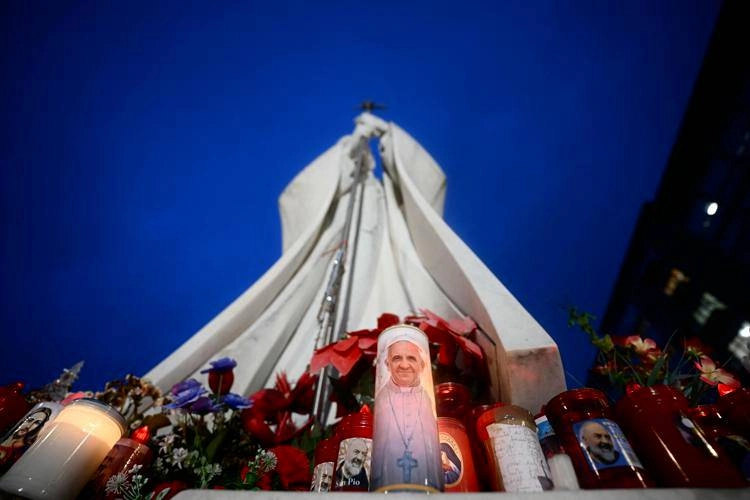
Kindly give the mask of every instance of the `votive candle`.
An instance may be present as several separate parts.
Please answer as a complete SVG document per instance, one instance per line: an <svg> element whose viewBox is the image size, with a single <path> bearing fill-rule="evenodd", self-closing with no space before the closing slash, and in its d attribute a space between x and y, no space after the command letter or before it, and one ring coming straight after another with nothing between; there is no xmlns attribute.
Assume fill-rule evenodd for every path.
<svg viewBox="0 0 750 500"><path fill-rule="evenodd" d="M0 480L0 490L31 499L74 499L114 445L122 437L125 427L123 417L110 406L93 399L78 399L63 408L55 420L47 426L37 440Z"/></svg>

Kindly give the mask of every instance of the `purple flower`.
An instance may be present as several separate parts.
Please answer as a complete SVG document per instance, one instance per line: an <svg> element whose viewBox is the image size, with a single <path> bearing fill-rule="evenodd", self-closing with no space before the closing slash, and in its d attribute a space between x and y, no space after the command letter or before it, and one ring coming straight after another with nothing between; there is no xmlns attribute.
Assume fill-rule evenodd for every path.
<svg viewBox="0 0 750 500"><path fill-rule="evenodd" d="M211 398L204 396L197 398L190 406L189 408L189 412L204 415L208 413L214 413L219 411L222 409L220 405L215 404Z"/></svg>
<svg viewBox="0 0 750 500"><path fill-rule="evenodd" d="M198 387L201 387L201 383L196 380L191 378L183 381L174 385L171 389L171 393L175 396L182 392L188 391Z"/></svg>
<svg viewBox="0 0 750 500"><path fill-rule="evenodd" d="M184 408L195 401L203 394L207 392L197 380L189 379L177 384L172 388L173 402L164 406L166 408L171 409Z"/></svg>
<svg viewBox="0 0 750 500"><path fill-rule="evenodd" d="M226 357L210 362L211 368L203 370L199 373L204 373L217 372L217 373L229 371L237 366L237 362L229 357Z"/></svg>
<svg viewBox="0 0 750 500"><path fill-rule="evenodd" d="M252 402L248 399L241 396L233 393L229 393L221 397L221 401L232 409L236 410L249 408L252 406Z"/></svg>

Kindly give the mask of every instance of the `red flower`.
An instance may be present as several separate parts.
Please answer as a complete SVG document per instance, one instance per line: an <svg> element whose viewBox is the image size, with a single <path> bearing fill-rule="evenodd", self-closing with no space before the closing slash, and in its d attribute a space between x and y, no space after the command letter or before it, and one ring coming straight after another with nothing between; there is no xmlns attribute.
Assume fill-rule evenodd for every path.
<svg viewBox="0 0 750 500"><path fill-rule="evenodd" d="M347 337L341 340L323 347L315 351L310 363L309 373L314 374L319 373L320 369L330 364L334 366L342 377L346 377L362 358L371 361L375 359L377 352L377 339L382 330L399 322L398 316L389 313L385 313L378 318L378 326L374 329L365 329L346 333Z"/></svg>
<svg viewBox="0 0 750 500"><path fill-rule="evenodd" d="M289 491L309 491L311 480L310 464L306 455L301 449L287 445L281 445L270 449L277 457L277 465L275 471L284 490Z"/></svg>
<svg viewBox="0 0 750 500"><path fill-rule="evenodd" d="M413 316L405 318L405 322L418 327L427 335L429 342L440 345L437 362L444 366L454 365L458 347L470 357L480 360L484 357L481 348L468 337L478 328L476 324L470 317L446 320L428 309L420 309L421 316Z"/></svg>
<svg viewBox="0 0 750 500"><path fill-rule="evenodd" d="M695 367L701 372L700 379L709 385L715 386L719 383L733 389L740 387L740 383L732 374L721 368L717 367L714 361L710 358L702 355L699 361L694 362Z"/></svg>
<svg viewBox="0 0 750 500"><path fill-rule="evenodd" d="M249 398L254 405L250 408L243 410L242 415L243 426L248 433L265 446L269 446L286 442L301 434L311 424L311 420L299 428L293 423L292 412L303 414L310 413L314 397L313 388L316 377L306 373L301 376L293 389L285 374L281 373L277 377L275 389L263 389L255 393ZM270 428L275 424L275 429Z"/></svg>
<svg viewBox="0 0 750 500"><path fill-rule="evenodd" d="M210 362L212 368L202 370L201 373L208 373L208 384L214 394L219 395L227 394L230 390L234 380L233 368L237 365L236 361L227 357L225 357L218 360Z"/></svg>

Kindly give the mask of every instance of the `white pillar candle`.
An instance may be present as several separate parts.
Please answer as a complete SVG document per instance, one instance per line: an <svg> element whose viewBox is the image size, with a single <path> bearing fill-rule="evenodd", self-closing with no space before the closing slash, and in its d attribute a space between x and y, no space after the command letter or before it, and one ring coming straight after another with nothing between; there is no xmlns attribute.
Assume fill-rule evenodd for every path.
<svg viewBox="0 0 750 500"><path fill-rule="evenodd" d="M0 490L31 499L74 499L114 445L122 436L125 427L123 417L109 406L93 399L78 399L62 409L57 418L47 426L37 440L0 480Z"/></svg>

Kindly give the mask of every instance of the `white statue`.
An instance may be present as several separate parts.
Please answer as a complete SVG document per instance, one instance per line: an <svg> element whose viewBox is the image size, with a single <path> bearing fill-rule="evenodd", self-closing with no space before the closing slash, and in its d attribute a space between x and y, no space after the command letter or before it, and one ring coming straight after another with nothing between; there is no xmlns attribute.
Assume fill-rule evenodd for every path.
<svg viewBox="0 0 750 500"><path fill-rule="evenodd" d="M199 372L211 360L228 355L238 361L233 391L247 395L273 382L276 371L285 370L291 380L303 374L312 355L320 327L318 319L336 252L346 243L348 249L334 328L336 333L374 327L378 316L387 311L403 317L425 307L446 318L462 315L472 317L484 334L479 341L488 356L492 391L502 400L523 406L535 413L549 398L566 389L558 347L545 331L442 219L446 185L444 173L427 152L403 130L366 112L357 117L354 133L341 139L297 175L282 193L279 200L282 223L283 253L279 260L252 286L186 342L144 376L163 389L191 376L201 378ZM384 172L382 182L373 175L374 160L364 140L379 137L379 151ZM344 235L350 196L357 196L350 234ZM362 184L353 184L359 160L369 169Z"/></svg>

